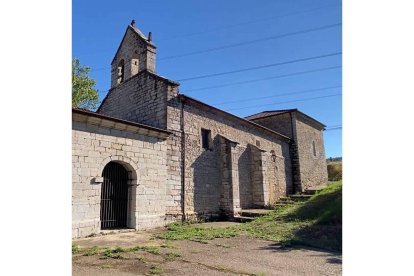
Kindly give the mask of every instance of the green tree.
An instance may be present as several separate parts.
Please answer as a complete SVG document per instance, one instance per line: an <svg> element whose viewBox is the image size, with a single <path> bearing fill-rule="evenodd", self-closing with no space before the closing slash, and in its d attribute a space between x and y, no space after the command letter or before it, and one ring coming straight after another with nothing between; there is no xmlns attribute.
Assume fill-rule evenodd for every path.
<svg viewBox="0 0 414 276"><path fill-rule="evenodd" d="M99 97L98 92L94 87L96 83L95 80L91 79L88 74L89 74L90 68L85 66L82 66L78 58L72 59L72 107L90 109L88 110L96 109L99 103Z"/></svg>

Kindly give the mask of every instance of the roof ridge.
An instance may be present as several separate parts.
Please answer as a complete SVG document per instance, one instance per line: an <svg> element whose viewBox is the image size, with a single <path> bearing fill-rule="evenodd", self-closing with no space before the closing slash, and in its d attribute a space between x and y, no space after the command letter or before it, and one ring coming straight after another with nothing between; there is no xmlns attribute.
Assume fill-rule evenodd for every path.
<svg viewBox="0 0 414 276"><path fill-rule="evenodd" d="M128 25L128 27L131 27L145 42L153 46L155 46L152 42L148 40L148 37L147 37L143 34L141 30L140 30L136 27L132 25Z"/></svg>
<svg viewBox="0 0 414 276"><path fill-rule="evenodd" d="M262 119L266 118L280 115L288 113L296 112L299 114L301 114L311 120L315 122L324 127L326 127L327 126L315 119L299 110L299 109L296 108L294 109L274 110L272 111L265 111L250 115L246 117L245 118L245 119L250 121L254 121L258 119Z"/></svg>
<svg viewBox="0 0 414 276"><path fill-rule="evenodd" d="M263 117L264 116L266 116L270 113L276 113L268 116L283 114L284 113L294 112L299 110L297 109L279 109L281 110L276 110L264 111L257 113L244 117L245 119L250 120ZM260 116L261 114L262 116Z"/></svg>
<svg viewBox="0 0 414 276"><path fill-rule="evenodd" d="M117 55L122 45L127 34L129 29L130 29L135 33L146 43L150 45L155 48L156 48L156 45L150 41L148 41L148 39L139 29L134 26L130 24L129 24L126 29L123 37L119 45L111 62L111 65L115 60Z"/></svg>

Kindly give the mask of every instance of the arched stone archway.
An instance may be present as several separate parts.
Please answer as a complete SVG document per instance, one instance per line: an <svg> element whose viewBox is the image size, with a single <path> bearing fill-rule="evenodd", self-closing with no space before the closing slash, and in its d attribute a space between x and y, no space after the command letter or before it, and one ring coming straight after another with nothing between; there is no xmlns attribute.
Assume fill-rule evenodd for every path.
<svg viewBox="0 0 414 276"><path fill-rule="evenodd" d="M138 183L139 178L138 171L138 167L137 165L131 158L122 156L112 156L103 160L100 164L98 168L98 173L102 174L104 168L110 161L115 162L120 164L123 165L128 172L128 176L129 180L128 184L131 185L137 185Z"/></svg>
<svg viewBox="0 0 414 276"><path fill-rule="evenodd" d="M101 190L101 200L100 204L101 208L100 221L100 229L117 228L132 228L136 229L136 219L135 215L136 211L136 189L138 182L138 167L134 161L127 157L119 156L112 156L102 161L98 170L103 179ZM112 224L107 222L103 223L103 219L102 212L106 212L106 219L120 219L117 223ZM122 214L124 212L122 208L126 208L126 223L121 222L124 218ZM123 198L124 195L126 202L122 202L122 199L115 197L119 197ZM105 179L111 176L111 172L114 176L110 179ZM107 190L109 185L111 190ZM125 187L126 191L122 191ZM108 212L112 212L112 214L108 214ZM118 182L116 183L109 183L111 182Z"/></svg>

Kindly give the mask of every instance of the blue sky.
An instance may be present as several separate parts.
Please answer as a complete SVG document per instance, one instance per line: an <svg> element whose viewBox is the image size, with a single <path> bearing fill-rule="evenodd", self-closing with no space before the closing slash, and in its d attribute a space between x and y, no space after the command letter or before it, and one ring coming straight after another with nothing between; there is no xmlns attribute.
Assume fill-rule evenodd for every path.
<svg viewBox="0 0 414 276"><path fill-rule="evenodd" d="M80 58L81 63L91 68L91 76L96 80L101 99L105 96L110 84L110 64L128 25L132 19L136 19L136 26L146 35L150 30L153 35L153 41L157 46L157 73L170 79L177 80L294 60L342 52L342 36L341 25L315 31L282 37L205 53L167 59L166 58L208 49L314 29L342 22L341 1L333 0L306 0L284 1L268 0L252 1L242 0L212 1L186 0L176 1L164 0L142 1L86 1L74 0L72 7L72 52L74 57ZM181 81L180 92L242 117L265 110L296 108L325 124L327 128L342 125L342 54L328 57L201 79ZM325 130L324 137L327 157L342 156L342 129ZM203 88L246 81L253 81L236 85L197 90ZM319 71L301 74L295 73L319 70ZM292 74L297 75L279 77Z"/></svg>

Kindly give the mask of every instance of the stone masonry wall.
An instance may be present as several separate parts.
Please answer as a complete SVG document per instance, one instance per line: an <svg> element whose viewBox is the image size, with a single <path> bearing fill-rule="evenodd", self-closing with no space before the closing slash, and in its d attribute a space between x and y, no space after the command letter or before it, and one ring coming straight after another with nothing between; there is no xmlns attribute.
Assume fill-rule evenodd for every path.
<svg viewBox="0 0 414 276"><path fill-rule="evenodd" d="M278 155L272 156L272 154L266 153L265 157L263 161L263 166L265 169L265 177L267 181L264 182L268 185L265 186L268 196L266 203L270 205L276 203L279 198L287 195L288 191L288 186L286 182L286 176L285 178L286 173L291 173L290 171L286 171L284 157Z"/></svg>
<svg viewBox="0 0 414 276"><path fill-rule="evenodd" d="M166 212L167 220L174 221L182 218L183 211L181 203L183 199L182 186L182 157L185 153L185 149L182 148L182 140L185 136L181 131L181 103L179 102L177 97L178 93L178 87L170 85L167 90L166 99L167 97L167 129L174 133L167 139L167 170L168 174L167 183L167 193Z"/></svg>
<svg viewBox="0 0 414 276"><path fill-rule="evenodd" d="M221 136L217 137L219 149L219 158L220 175L221 179L219 187L220 198L219 205L219 215L226 219L234 216L233 191L232 186L233 186L231 169L232 171L232 162L231 158L232 146L231 142L227 139Z"/></svg>
<svg viewBox="0 0 414 276"><path fill-rule="evenodd" d="M246 123L224 117L190 105L186 104L184 108L184 121L186 152L185 156L186 172L185 183L186 189L185 193L186 207L186 211L189 215L204 216L208 216L213 212L220 212L217 204L220 194L217 188L220 187L222 173L218 164L220 147L218 142L218 135L221 135L233 141L239 143L233 153L236 163L231 165L239 168L237 171L244 170L251 166L251 157L243 156L244 154L249 155L245 150L255 144L259 140L261 149L267 152L273 151L279 156L284 158L286 174L284 176L285 180L282 183L287 186L292 186L291 168L288 141L281 140L276 134L266 133ZM209 150L203 149L201 143L201 128L207 129L211 131L211 137L213 141L213 147ZM246 172L242 172L242 177L247 177ZM237 182L239 183L240 175L237 175ZM246 181L242 180L242 188L243 186ZM232 167L232 171L236 170ZM242 195L245 196L244 191Z"/></svg>
<svg viewBox="0 0 414 276"><path fill-rule="evenodd" d="M173 133L167 140L167 181L166 216L168 221L174 221L182 218L182 196L181 173L182 167L181 156L183 153L181 148L182 136L180 128L180 104L177 100L178 90L178 86L170 84L169 82L148 72L144 71L139 73L115 88L111 90L106 99L98 111L99 113L118 118L145 124L165 129L170 129Z"/></svg>
<svg viewBox="0 0 414 276"><path fill-rule="evenodd" d="M167 103L166 96L169 85L152 74L142 71L118 86L109 91L107 97L102 104L98 111L98 113L117 118L149 125L160 128L166 128L166 107Z"/></svg>
<svg viewBox="0 0 414 276"><path fill-rule="evenodd" d="M236 155L237 165L239 180L240 205L241 208L247 209L253 207L252 183L251 170L251 152L250 147L238 146L235 149Z"/></svg>
<svg viewBox="0 0 414 276"><path fill-rule="evenodd" d="M313 122L300 114L296 114L294 117L295 128L297 137L297 144L300 166L300 175L302 190L303 191L308 188L326 184L327 180L327 169L325 153L324 149L323 132L320 126L316 126ZM316 156L314 155L313 148L313 141L315 144Z"/></svg>
<svg viewBox="0 0 414 276"><path fill-rule="evenodd" d="M295 188L288 192L302 192L308 188L325 184L327 180L326 162L325 158L322 126L297 112L293 112L254 120L254 122L279 132L295 140L291 145L291 149L292 169L294 186ZM315 143L317 155L313 155L313 140ZM293 118L293 130L292 127L292 120L291 115Z"/></svg>
<svg viewBox="0 0 414 276"><path fill-rule="evenodd" d="M286 136L290 138L293 138L292 127L291 119L291 115L290 113L286 113L284 114L280 114L280 115L262 118L256 119L251 121L273 130Z"/></svg>
<svg viewBox="0 0 414 276"><path fill-rule="evenodd" d="M217 151L220 155L219 159L220 175L221 177L218 190L220 198L219 213L214 213L209 216L212 217L219 216L223 218L230 219L240 214L241 209L240 192L241 188L239 174L239 166L238 166L241 149L237 149L238 144L218 134L217 140L219 141ZM201 216L206 216L205 214Z"/></svg>
<svg viewBox="0 0 414 276"><path fill-rule="evenodd" d="M72 178L73 182L72 193L72 229L74 238L83 237L100 232L100 212L101 184L94 181L101 176L105 165L112 161L122 164L129 173L129 179L128 227L138 229L148 229L165 225L166 185L167 172L166 161L166 141L158 138L111 129L89 124L73 121L72 130Z"/></svg>
<svg viewBox="0 0 414 276"><path fill-rule="evenodd" d="M251 169L250 168L251 181L252 203L253 207L261 206L265 206L269 203L266 200L266 195L267 191L265 183L266 181L265 174L266 168L263 167L263 160L265 157L265 151L261 150L255 146L250 146L251 163L250 161Z"/></svg>
<svg viewBox="0 0 414 276"><path fill-rule="evenodd" d="M220 165L220 152L217 150L208 150L200 151L198 141L191 133L185 133L185 143L186 147L185 154L185 195L186 215L189 219L195 215L201 215L207 217L213 216L219 212L219 207L221 184ZM215 139L213 147L218 147L219 145L218 140Z"/></svg>

